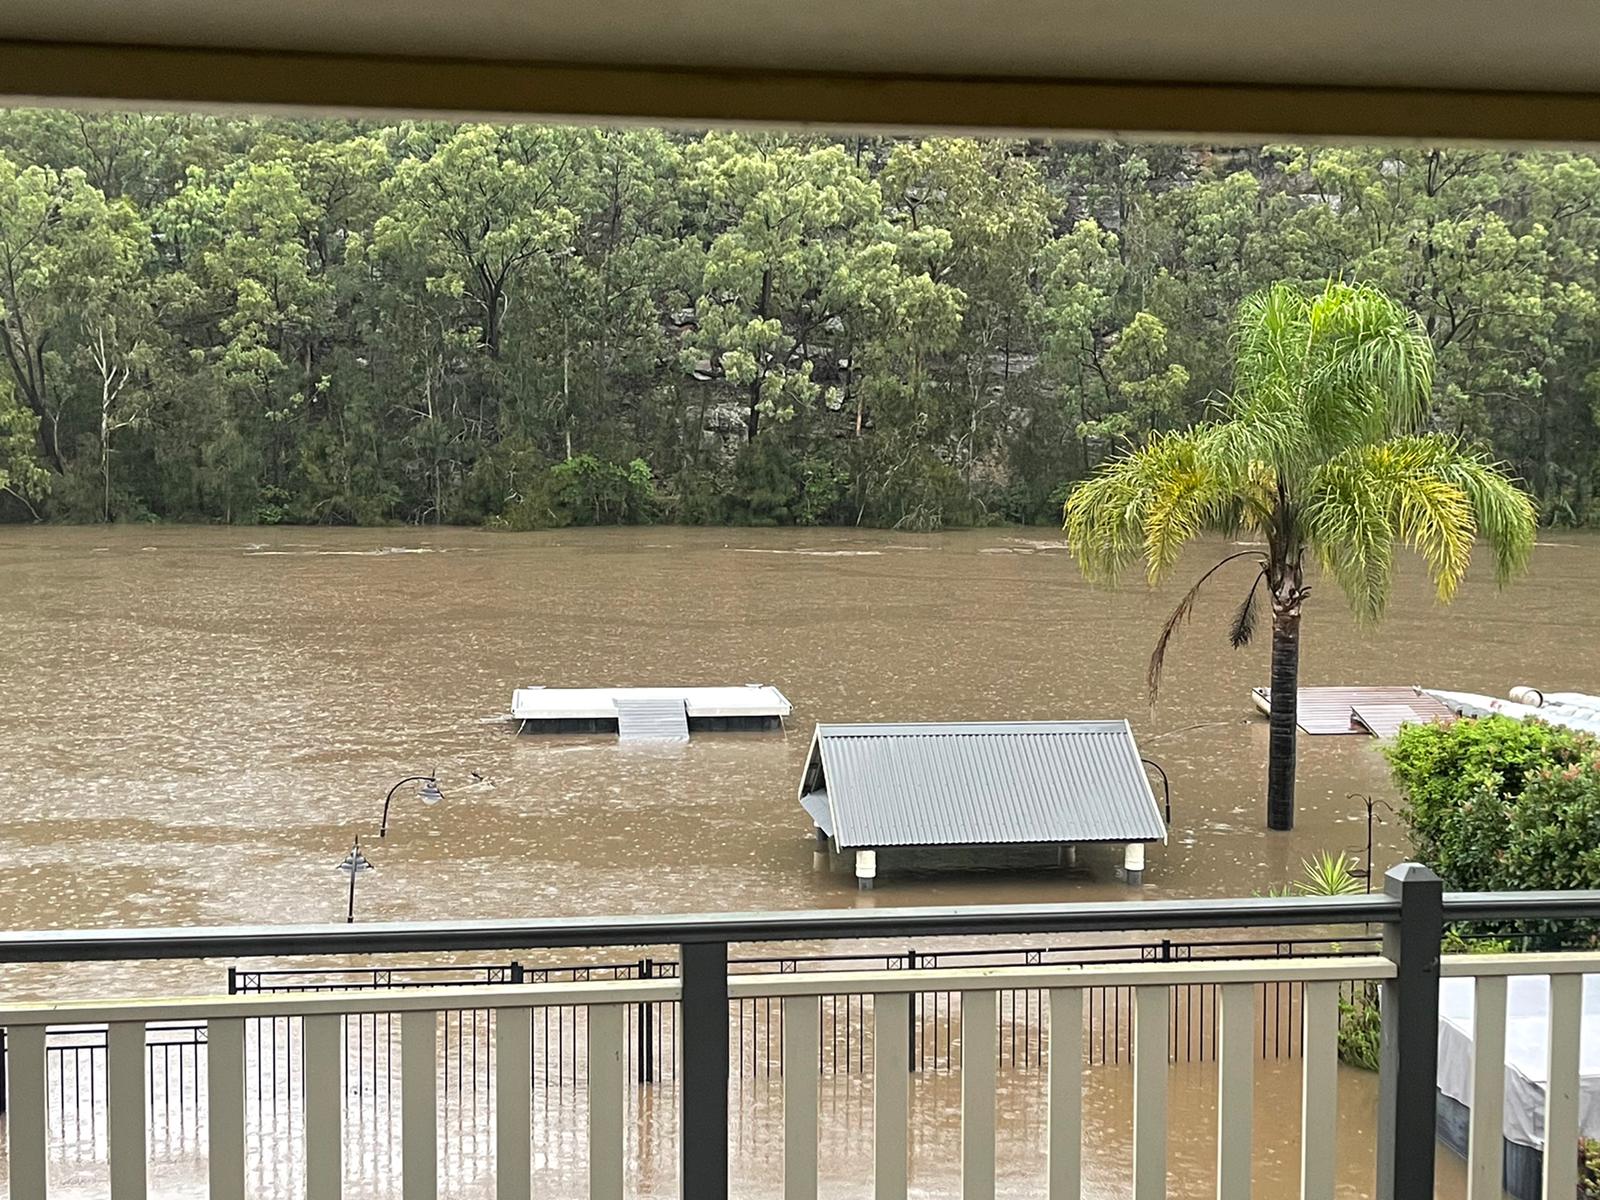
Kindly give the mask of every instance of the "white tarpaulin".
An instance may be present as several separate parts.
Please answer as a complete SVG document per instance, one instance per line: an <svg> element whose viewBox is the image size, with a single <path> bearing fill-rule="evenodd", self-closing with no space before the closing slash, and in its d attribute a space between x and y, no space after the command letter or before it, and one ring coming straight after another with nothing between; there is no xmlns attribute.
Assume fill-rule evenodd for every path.
<svg viewBox="0 0 1600 1200"><path fill-rule="evenodd" d="M1549 985L1546 976L1512 976L1508 979L1507 1010L1504 1137L1511 1142L1542 1149L1545 1084L1547 1077ZM1444 1094L1472 1108L1472 1056L1474 1029L1474 981L1469 978L1441 979L1438 1045L1438 1087ZM1600 976L1584 977L1580 1072L1580 1132L1587 1137L1600 1137Z"/></svg>

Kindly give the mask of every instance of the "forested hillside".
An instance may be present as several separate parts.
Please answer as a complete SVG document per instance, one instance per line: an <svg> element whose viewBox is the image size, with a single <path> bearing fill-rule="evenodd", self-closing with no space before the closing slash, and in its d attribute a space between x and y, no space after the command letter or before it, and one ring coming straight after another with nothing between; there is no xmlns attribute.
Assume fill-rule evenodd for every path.
<svg viewBox="0 0 1600 1200"><path fill-rule="evenodd" d="M867 139L20 112L0 113L0 515L13 519L500 523L515 527L632 521L858 523L920 529L985 521L1057 521L1064 490L1126 439L1196 421L1228 386L1229 326L1240 298L1277 279L1372 282L1420 313L1440 355L1432 422L1488 446L1526 480L1549 522L1599 521L1600 425L1600 167L1574 154L1372 148L1228 148Z"/></svg>

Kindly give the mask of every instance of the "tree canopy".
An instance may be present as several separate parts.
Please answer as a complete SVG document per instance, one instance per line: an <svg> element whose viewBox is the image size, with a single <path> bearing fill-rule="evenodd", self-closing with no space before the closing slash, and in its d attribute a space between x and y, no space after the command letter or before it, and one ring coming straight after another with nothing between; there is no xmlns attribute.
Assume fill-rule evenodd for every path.
<svg viewBox="0 0 1600 1200"><path fill-rule="evenodd" d="M1263 548L1228 554L1200 578L1179 603L1156 640L1149 677L1153 699L1170 637L1190 613L1202 586L1226 563L1247 558L1255 569L1230 633L1236 649L1251 640L1260 593L1270 606L1273 640L1269 753L1269 824L1278 830L1292 827L1300 618L1310 589L1304 560L1309 551L1340 586L1359 619L1374 620L1382 614L1390 592L1395 546L1409 546L1424 559L1441 600L1449 600L1464 577L1480 535L1490 546L1501 583L1526 565L1535 539L1534 503L1498 465L1451 433L1423 431L1435 372L1434 346L1416 315L1374 288L1329 281L1317 292L1278 282L1242 303L1234 330L1233 392L1218 403L1218 415L1181 431L1161 432L1108 462L1071 493L1064 508L1070 550L1090 577L1111 578L1140 557L1153 584L1174 566L1183 547L1203 532L1254 534Z"/></svg>
<svg viewBox="0 0 1600 1200"><path fill-rule="evenodd" d="M1212 398L1245 394L1228 333L1241 302L1277 281L1360 281L1412 310L1436 354L1425 433L1448 434L1528 479L1545 521L1600 520L1594 485L1600 468L1600 165L1583 154L1379 148L1221 148L774 135L16 111L0 116L0 516L356 523L426 521L528 525L609 520L871 524L906 527L1055 519L1068 485L1127 447L1213 419ZM574 500L577 479L628 480L626 504Z"/></svg>

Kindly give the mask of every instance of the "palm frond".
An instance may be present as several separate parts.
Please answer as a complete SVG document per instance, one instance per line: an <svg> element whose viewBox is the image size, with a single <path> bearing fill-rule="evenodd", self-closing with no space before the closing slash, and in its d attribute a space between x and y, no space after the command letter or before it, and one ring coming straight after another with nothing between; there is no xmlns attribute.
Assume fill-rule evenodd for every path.
<svg viewBox="0 0 1600 1200"><path fill-rule="evenodd" d="M1265 568L1257 551L1240 551L1224 557L1200 576L1179 601L1165 622L1154 647L1147 669L1147 685L1149 700L1153 705L1158 696L1166 652L1179 627L1190 618L1204 584L1219 570L1230 562L1243 558L1255 558L1258 564L1258 572L1263 572Z"/></svg>
<svg viewBox="0 0 1600 1200"><path fill-rule="evenodd" d="M1144 557L1150 582L1159 580L1189 540L1207 530L1233 531L1240 522L1240 503L1232 487L1235 472L1216 462L1207 442L1209 427L1201 426L1186 432L1161 434L1103 466L1097 474L1074 489L1064 505L1064 523L1069 549L1090 579L1112 580L1135 559Z"/></svg>
<svg viewBox="0 0 1600 1200"><path fill-rule="evenodd" d="M1424 559L1441 600L1450 600L1468 570L1476 537L1483 535L1496 553L1496 576L1502 583L1525 566L1535 537L1535 512L1531 501L1498 466L1462 446L1458 440L1441 434L1402 437L1349 451L1327 464L1316 475L1305 510L1306 528L1317 554L1345 590L1360 618L1380 616L1388 595L1394 542L1409 546Z"/></svg>
<svg viewBox="0 0 1600 1200"><path fill-rule="evenodd" d="M1426 454L1435 477L1460 489L1472 511L1479 536L1488 542L1495 557L1496 581L1503 584L1527 568L1536 537L1537 511L1531 498L1518 484L1505 466L1467 448L1458 439L1443 435L1429 435L1408 439L1419 454Z"/></svg>
<svg viewBox="0 0 1600 1200"><path fill-rule="evenodd" d="M1412 432L1419 426L1432 390L1434 359L1432 344L1416 316L1375 288L1331 281L1313 298L1287 283L1276 284L1241 307L1235 333L1235 395L1228 409L1231 420L1253 433L1261 457L1288 474L1297 466L1313 465L1353 446Z"/></svg>
<svg viewBox="0 0 1600 1200"><path fill-rule="evenodd" d="M1232 647L1237 650L1244 647L1252 640L1257 623L1258 611L1257 601L1262 584L1266 579L1266 571L1261 571L1257 576L1235 614L1230 627L1229 640Z"/></svg>
<svg viewBox="0 0 1600 1200"><path fill-rule="evenodd" d="M1385 481L1364 469L1355 455L1347 455L1328 464L1316 473L1301 515L1307 536L1320 562L1345 593L1359 621L1375 621L1385 609L1391 586L1394 533L1390 520L1390 491Z"/></svg>

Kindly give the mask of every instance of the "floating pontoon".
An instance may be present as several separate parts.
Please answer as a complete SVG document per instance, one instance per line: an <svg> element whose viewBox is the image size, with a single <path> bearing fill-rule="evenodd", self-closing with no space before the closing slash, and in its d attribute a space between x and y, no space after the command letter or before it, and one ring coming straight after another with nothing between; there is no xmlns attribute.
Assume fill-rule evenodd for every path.
<svg viewBox="0 0 1600 1200"><path fill-rule="evenodd" d="M683 741L694 731L778 730L793 707L781 691L768 685L750 684L742 686L704 687L568 688L531 687L514 690L511 716L522 733L617 733L620 740Z"/></svg>
<svg viewBox="0 0 1600 1200"><path fill-rule="evenodd" d="M1301 731L1313 735L1369 734L1381 737L1392 736L1405 723L1425 724L1431 721L1452 719L1455 713L1435 695L1411 686L1356 686L1352 687L1311 687L1297 689L1297 722ZM1252 702L1261 713L1270 715L1270 690L1258 687L1252 689Z"/></svg>

